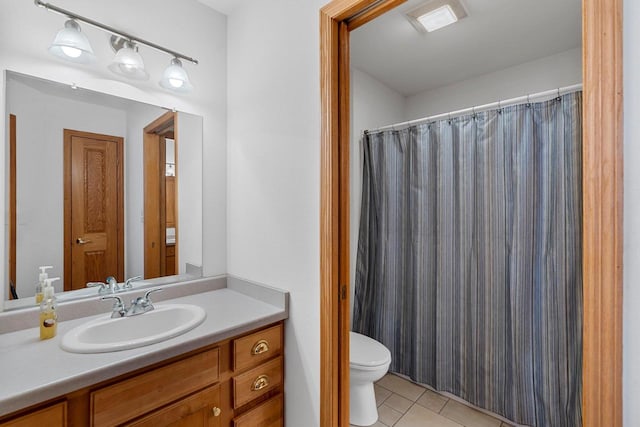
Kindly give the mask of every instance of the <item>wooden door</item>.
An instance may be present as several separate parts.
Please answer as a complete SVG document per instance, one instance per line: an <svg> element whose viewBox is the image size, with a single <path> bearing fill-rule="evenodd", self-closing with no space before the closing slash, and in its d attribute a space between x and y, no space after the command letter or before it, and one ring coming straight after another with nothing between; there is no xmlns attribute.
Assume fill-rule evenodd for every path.
<svg viewBox="0 0 640 427"><path fill-rule="evenodd" d="M82 289L91 281L104 281L106 277L113 276L120 281L124 280L123 221L124 217L123 192L123 138L69 130L64 129L65 149L65 290Z"/></svg>

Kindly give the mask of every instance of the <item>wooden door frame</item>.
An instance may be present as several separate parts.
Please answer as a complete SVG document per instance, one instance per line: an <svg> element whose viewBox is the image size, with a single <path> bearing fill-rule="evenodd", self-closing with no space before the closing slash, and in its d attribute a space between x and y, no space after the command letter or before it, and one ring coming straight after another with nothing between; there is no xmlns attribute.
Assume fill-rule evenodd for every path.
<svg viewBox="0 0 640 427"><path fill-rule="evenodd" d="M17 253L17 162L17 120L15 114L10 114L9 117L9 231L9 252L8 256L9 264L9 280L15 287L17 294L17 263L16 259ZM13 299L11 289L8 290L9 299Z"/></svg>
<svg viewBox="0 0 640 427"><path fill-rule="evenodd" d="M116 201L117 217L117 277L124 279L124 169L123 152L124 139L120 137L67 129L63 129L63 139L64 213L64 257L64 291L72 290L71 276L72 272L72 263L71 256L74 239L71 226L72 204L71 196L72 190L72 140L74 136L111 142L116 144L117 165L114 171L117 181Z"/></svg>
<svg viewBox="0 0 640 427"><path fill-rule="evenodd" d="M143 128L143 142L146 146L149 136L154 135L163 138L171 137L174 141L175 159L175 199L177 206L179 176L178 178L178 156L177 152L178 146L177 136L178 122L178 114L172 111L167 111ZM166 275L166 265L161 263L166 263L166 228L160 227L160 239L162 242L160 246L160 260L161 264L160 276ZM143 162L145 166L143 171L144 179L144 194L143 196L145 209L148 204L150 195L147 191L147 183L149 170L147 168L147 156L145 151ZM174 211L176 233L175 234L176 241L175 246L175 263L176 271L178 271L179 255L178 234L179 236L178 219L178 209ZM144 244L144 277L147 278L147 268L149 257L148 246L149 238L146 225L145 227ZM166 223L165 214L166 204L164 193L164 188L160 192L161 196L160 205L164 208L159 211L161 225ZM163 188L166 183L163 178L159 184ZM164 159L166 154L163 150L160 157ZM164 178L164 167L161 168L162 175ZM145 211L145 224L147 214Z"/></svg>
<svg viewBox="0 0 640 427"><path fill-rule="evenodd" d="M583 425L587 427L622 427L622 275L623 155L622 68L622 0L582 0L583 82L583 284L584 305L583 326ZM349 185L349 32L401 4L405 0L333 0L320 10L321 134L320 278L321 290L321 376L320 381L321 427L348 426L349 390Z"/></svg>

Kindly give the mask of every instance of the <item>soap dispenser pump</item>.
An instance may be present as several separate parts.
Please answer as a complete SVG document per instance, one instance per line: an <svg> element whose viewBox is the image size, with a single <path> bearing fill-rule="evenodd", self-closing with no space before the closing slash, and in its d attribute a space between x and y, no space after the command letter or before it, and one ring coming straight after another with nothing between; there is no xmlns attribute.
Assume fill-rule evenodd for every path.
<svg viewBox="0 0 640 427"><path fill-rule="evenodd" d="M49 339L55 337L57 333L57 321L56 300L52 283L60 279L59 277L55 278L49 278L45 279L45 284L43 288L43 299L40 305L40 339L43 340Z"/></svg>
<svg viewBox="0 0 640 427"><path fill-rule="evenodd" d="M36 285L35 300L36 304L40 304L42 302L44 294L43 293L43 289L45 282L48 278L48 273L45 271L54 267L50 266L39 266L40 271L38 283Z"/></svg>

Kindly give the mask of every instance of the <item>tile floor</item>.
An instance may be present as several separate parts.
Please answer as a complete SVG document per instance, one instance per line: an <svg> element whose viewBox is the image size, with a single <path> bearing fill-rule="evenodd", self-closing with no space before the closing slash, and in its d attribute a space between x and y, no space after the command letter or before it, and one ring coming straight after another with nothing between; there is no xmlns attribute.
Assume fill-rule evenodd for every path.
<svg viewBox="0 0 640 427"><path fill-rule="evenodd" d="M372 427L507 427L511 425L463 404L392 374L388 374L374 385L379 415L379 420Z"/></svg>

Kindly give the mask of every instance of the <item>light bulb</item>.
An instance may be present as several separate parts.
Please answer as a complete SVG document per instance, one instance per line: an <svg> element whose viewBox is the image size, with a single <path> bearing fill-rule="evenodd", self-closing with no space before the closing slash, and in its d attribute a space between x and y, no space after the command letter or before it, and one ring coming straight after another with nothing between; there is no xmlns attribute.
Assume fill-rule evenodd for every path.
<svg viewBox="0 0 640 427"><path fill-rule="evenodd" d="M74 47L66 46L61 46L61 49L63 53L67 56L71 58L77 58L82 54L82 50L79 49Z"/></svg>
<svg viewBox="0 0 640 427"><path fill-rule="evenodd" d="M169 82L171 86L175 88L179 88L183 86L184 82L183 80L173 78L169 78Z"/></svg>

